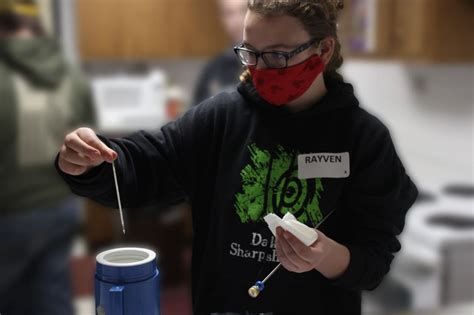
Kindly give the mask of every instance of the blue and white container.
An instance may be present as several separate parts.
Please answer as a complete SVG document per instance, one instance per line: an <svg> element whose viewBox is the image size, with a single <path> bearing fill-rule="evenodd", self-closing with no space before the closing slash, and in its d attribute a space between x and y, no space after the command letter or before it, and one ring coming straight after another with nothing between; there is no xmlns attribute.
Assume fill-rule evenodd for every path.
<svg viewBox="0 0 474 315"><path fill-rule="evenodd" d="M145 248L128 247L126 248L118 248L105 251L97 255L96 260L95 289L95 295L96 315L160 315L160 300L159 273L156 262L156 253Z"/></svg>

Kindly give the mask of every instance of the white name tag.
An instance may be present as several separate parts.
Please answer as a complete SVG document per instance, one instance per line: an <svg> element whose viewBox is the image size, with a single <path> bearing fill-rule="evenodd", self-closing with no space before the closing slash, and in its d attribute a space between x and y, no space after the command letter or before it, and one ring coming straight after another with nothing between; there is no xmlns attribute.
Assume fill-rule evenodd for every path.
<svg viewBox="0 0 474 315"><path fill-rule="evenodd" d="M304 154L298 155L298 179L323 178L347 178L350 174L350 160L348 152L343 152L341 153L320 153Z"/></svg>

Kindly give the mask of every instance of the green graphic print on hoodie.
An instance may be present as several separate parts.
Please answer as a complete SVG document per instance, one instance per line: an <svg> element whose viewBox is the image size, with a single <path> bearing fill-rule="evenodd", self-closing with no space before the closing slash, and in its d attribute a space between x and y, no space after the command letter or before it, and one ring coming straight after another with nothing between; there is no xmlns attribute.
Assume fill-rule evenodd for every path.
<svg viewBox="0 0 474 315"><path fill-rule="evenodd" d="M252 162L241 171L243 192L236 195L236 209L242 223L246 223L250 221L255 222L263 218L266 214L275 213L281 217L288 212L292 213L299 221L307 223L314 227L322 218L321 210L319 206L320 192L323 191L323 186L320 178L302 180L298 179L297 172L298 167L296 158L298 152L286 152L283 147L278 146L276 152L271 153L266 150L262 150L255 144L250 144L249 149Z"/></svg>

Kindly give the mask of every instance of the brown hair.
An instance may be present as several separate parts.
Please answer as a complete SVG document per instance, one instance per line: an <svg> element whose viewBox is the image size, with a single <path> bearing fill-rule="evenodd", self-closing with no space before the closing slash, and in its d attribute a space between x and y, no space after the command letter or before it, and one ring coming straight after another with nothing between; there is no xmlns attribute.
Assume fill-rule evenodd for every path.
<svg viewBox="0 0 474 315"><path fill-rule="evenodd" d="M261 15L266 16L273 16L286 15L295 17L302 23L306 31L310 34L311 38L323 39L327 37L332 37L336 41L334 53L331 60L327 65L325 71L325 76L343 81L342 77L337 71L343 63L343 58L341 54L341 47L337 33L337 20L339 11L344 7L342 0L248 0L248 9ZM248 70L239 77L243 81L249 79L249 73Z"/></svg>

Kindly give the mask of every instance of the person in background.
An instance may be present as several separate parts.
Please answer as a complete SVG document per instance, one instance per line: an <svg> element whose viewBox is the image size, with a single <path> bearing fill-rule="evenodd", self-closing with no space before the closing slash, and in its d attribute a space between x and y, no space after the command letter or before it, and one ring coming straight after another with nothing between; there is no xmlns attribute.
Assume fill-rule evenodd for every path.
<svg viewBox="0 0 474 315"><path fill-rule="evenodd" d="M111 162L115 161L126 207L169 201L185 193L192 206L193 231L192 292L194 314L252 314L278 315L282 314L361 315L361 291L375 289L388 272L395 253L401 249L397 237L403 229L406 213L417 198L417 188L405 171L387 128L382 122L359 106L353 87L337 72L343 62L337 31L337 17L344 4L337 0L248 0L243 42L234 48L238 58L248 69L235 89L213 96L156 132L137 132L121 139L98 136L91 128L80 128L66 135L56 160L57 169L74 192L109 206L117 205ZM293 234L278 227L272 234L264 218L268 215L284 216L290 213L301 223L314 227L321 222L316 240L310 244L303 243ZM280 262L282 266L265 285L265 290L255 299L249 296L249 287L266 276Z"/></svg>
<svg viewBox="0 0 474 315"><path fill-rule="evenodd" d="M38 16L39 9L33 1L14 1L0 0L0 144L1 148L0 167L0 314L11 315L67 315L73 313L69 266L70 249L79 221L79 206L77 198L71 196L68 188L60 179L50 161L54 157L65 132L83 124L92 126L94 121L93 109L89 87L78 72L66 64L56 42L45 34Z"/></svg>
<svg viewBox="0 0 474 315"><path fill-rule="evenodd" d="M193 98L193 105L196 105L212 96L224 91L233 89L239 81L239 77L242 72L242 65L235 57L232 47L241 42L242 38L244 24L244 20L247 7L247 0L217 0L218 2L222 24L232 43L232 46L224 52L216 57L206 64L198 79Z"/></svg>

